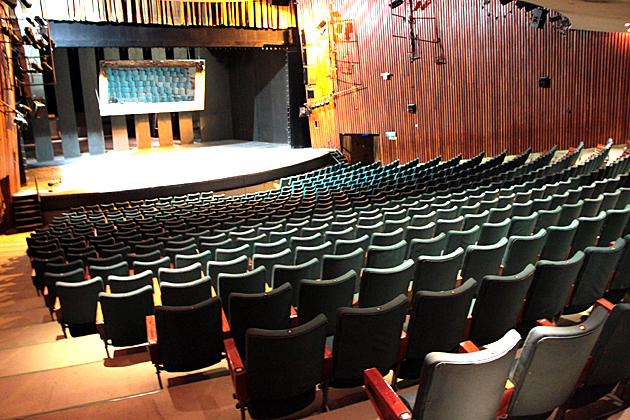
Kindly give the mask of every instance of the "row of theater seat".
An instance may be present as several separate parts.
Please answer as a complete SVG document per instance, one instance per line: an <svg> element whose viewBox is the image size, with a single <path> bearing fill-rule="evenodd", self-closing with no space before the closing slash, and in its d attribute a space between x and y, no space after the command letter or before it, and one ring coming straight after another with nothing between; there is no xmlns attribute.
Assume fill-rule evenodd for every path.
<svg viewBox="0 0 630 420"><path fill-rule="evenodd" d="M161 261L159 264L170 263L159 267L150 267L156 271L150 271L149 276L160 278L161 275L174 274L173 280L177 278L189 280L184 273L194 273L197 278L185 282L174 288L181 292L184 288L195 287L195 290L212 290L207 287L211 283L220 296L229 302L229 305L225 302L222 305L233 324L235 319L232 319L231 296L238 297L238 290L230 291L230 287L238 289L246 279L252 280L247 282L253 288L246 290L263 292L260 285L266 284L268 288L274 287L270 292L257 296L262 303L265 299L264 296L275 295L277 289L277 294L290 297L286 299L296 307L300 324L309 323L308 319L303 317L303 309L310 306L301 301L303 287L309 280L303 280L301 277L327 278L333 275L321 275L327 261L338 262L339 271L347 270L335 279L318 281L310 280L315 287L329 285L350 284L352 287L347 289L354 293L358 292L358 306L365 306L362 310L377 307L379 310L392 305L398 307L395 303L398 290L405 294L411 282L415 296L419 293L442 293L441 290L449 290L454 288L443 286L446 284L457 284L457 274L461 269L465 248L467 260L476 248L490 247L497 254L496 249L501 249L501 261L504 262L505 250L509 241L511 250L518 244L519 238L527 244L523 249L536 248L531 246L532 237L541 244L539 234L528 237L532 232L518 231L521 235L512 235L515 232L509 230L511 225L513 230L516 222L521 222L519 229L524 229L522 226L525 221L519 219L531 219L532 214L539 221L541 212L546 211L554 214L547 216L547 225L537 230L539 233L545 231L543 238L546 238L548 229L551 232L553 227L558 227L561 232L570 226L557 226L563 215L572 211L579 216L584 207L583 201L581 206L574 206L581 200L593 200L587 196L587 192L599 191L603 183L604 187L594 200L601 205L607 199L605 206L610 208L606 210L613 213L604 213L603 220L609 218L615 212L614 208L618 202L620 207L624 201L619 201L623 189L618 192L606 192L607 188L613 191L620 184L625 186L626 177L612 182L610 186L606 183L600 182L585 183L591 179L591 173L581 173L590 177L583 177L578 181L561 180L556 186L541 184L546 186L536 189L541 190L539 198L530 199L540 192L531 186L526 192L527 185L521 185L511 189L500 190L489 193L488 187L449 196L446 194L429 197L428 196L409 196L405 198L398 198L398 203L389 202L380 200L381 197L375 197L367 206L362 199L353 200L349 207L342 203L340 206L333 205L329 216L323 211L316 213L314 209L308 216L284 220L285 214L275 215L279 219L271 220L275 216L270 216L264 221L257 221L249 226L230 226L231 219L220 222L218 227L212 218L213 230L196 227L189 231L182 231L182 238L176 237L181 229L165 230L168 219L157 223L161 232L143 232L140 230L124 235L124 232L132 232L116 226L111 234L123 232L123 235L115 239L128 239L128 248L121 252L121 262L110 265L120 264L127 270L131 261L135 273L142 274L135 270L137 264L150 264L156 261ZM230 274L228 271L213 276L211 274L210 279L201 279L201 272L208 275L215 263L223 269L231 265L234 260L243 260L245 270L249 267L249 260L252 259L253 269L248 273ZM499 238L509 235L511 238L499 239L496 243L489 239L490 245L475 245L481 236L475 236L483 230L494 227L488 225L501 225L500 228L508 227L502 235L496 235ZM481 283L481 279L476 279L479 286L466 281L464 285L456 289L457 294L472 290L472 295L478 292L485 297L486 288L480 290L481 284L492 284L491 277L487 277L487 282ZM150 250L151 245L156 245L153 250L145 254L161 255L166 254L168 249L170 256L153 261L134 261L138 254L135 255L131 251ZM327 312L329 325L326 330L329 335L334 330L333 325L338 325L339 315L335 313L335 310ZM584 256L575 246L570 254L575 254L571 265L573 267L584 262ZM554 204L556 206L551 211L541 208L532 212L536 200L542 200L541 206ZM455 267L455 282L452 281L453 276L444 275L444 263ZM301 198L308 197L308 187L286 187L301 194ZM236 347L242 350L246 330L241 329L242 334L237 334ZM431 292L431 280L438 277L451 278L442 283L438 282L434 286L438 291ZM284 275L286 286L280 282L275 283L276 270L281 273L283 270L287 272ZM617 257L624 250L623 240L617 242L614 247ZM515 268L513 274L520 275L520 278L533 278L533 266L530 270L531 274L522 274ZM68 224L68 231L73 232L76 226L83 224L80 220ZM368 267L362 270L365 250L368 250ZM99 226L92 227L97 233L93 240L99 241L98 236L108 235L107 233L99 233ZM92 268L97 266L87 264L89 276L100 272ZM95 278L91 281L102 289L106 284ZM228 292L221 293L220 278L227 286ZM425 272L430 272L425 281L419 281L424 267ZM515 325L506 315L501 316L507 325ZM108 274L102 275L106 283L116 276ZM169 291L168 281L161 281L156 289L161 289L166 284ZM622 171L622 164L628 163L624 161L616 163L619 170L625 173L627 169ZM383 254L380 258L372 258L376 263L370 261L369 255ZM32 253L42 252L36 249L39 244L33 242ZM526 220L533 231L537 226L531 220ZM348 254L355 258L351 264L346 261ZM495 299L486 298L487 302L492 302L490 305L491 308L496 302ZM473 315L473 320L481 320L484 315ZM130 227L131 225L119 221L119 227ZM590 161L602 159L598 152ZM300 251L307 247L305 257L300 257ZM309 259L309 250L319 255ZM542 245L537 252L533 251L530 254L536 253L534 258L536 261ZM460 258L458 264L452 264L450 260ZM168 272L172 260L176 268ZM449 249L445 249L447 235L449 238ZM445 252L458 244L462 247L457 246L453 252ZM180 271L178 259L182 262L181 265L187 267ZM527 182L534 182L535 185L539 178L529 179ZM293 207L296 209L292 215L295 215L295 211L299 212L302 207L298 206ZM349 273L352 276L350 280L342 278ZM151 224L137 223L136 226L150 226ZM391 334L398 327L386 329ZM595 245L598 234L589 245ZM561 258L567 258L570 247ZM107 265L105 270L100 270L101 275L107 273ZM335 378L342 379L343 375L337 373ZM256 326L256 320L251 320L250 325ZM146 289L138 294L146 293L153 289ZM185 242L184 235L188 235L188 244ZM405 306L410 304L405 295ZM57 231L62 232L61 235L67 234L63 229ZM473 205L470 198L475 197L473 201L477 200ZM548 179L550 174L546 172L545 179ZM483 305L475 305L476 308L483 308ZM570 220L569 216L564 216L564 220ZM621 230L625 227L625 222L621 224ZM154 238L150 235L162 233ZM484 210L479 212L483 202ZM103 311L105 312L105 305L102 300ZM268 254L262 253L269 250L271 257ZM169 226L182 228L175 224ZM274 258L285 258L284 260L277 260ZM396 283L396 287L387 287ZM318 254L323 246L323 253ZM515 305L508 305L513 310ZM356 383L356 376L351 382ZM120 272L124 277L124 269ZM578 197L577 203L572 202ZM622 210L626 215L629 211ZM521 306L524 299L520 298ZM564 190L559 195L558 190ZM148 220L144 218L135 221ZM582 226L581 220L577 226ZM503 274L508 274L512 268ZM193 286L185 283L195 283ZM237 320L236 330L239 329ZM493 221L489 221L492 214ZM463 224L469 222L468 227ZM274 238L273 242L266 242ZM338 385L344 381L337 381ZM159 241L157 239L160 238L165 242ZM159 311L156 309L156 318ZM357 238L358 233L363 233ZM408 244L403 239L408 239ZM524 268L529 268L525 263ZM481 274L476 275L486 278ZM606 198L612 195L614 198ZM484 300L478 295L478 299ZM578 192L567 192L577 190ZM554 177L558 172L553 173ZM282 310L279 313L286 313ZM574 209L579 207L579 211ZM555 250L555 246L550 249ZM314 321L314 316L310 321ZM101 295L107 297L107 294Z"/></svg>

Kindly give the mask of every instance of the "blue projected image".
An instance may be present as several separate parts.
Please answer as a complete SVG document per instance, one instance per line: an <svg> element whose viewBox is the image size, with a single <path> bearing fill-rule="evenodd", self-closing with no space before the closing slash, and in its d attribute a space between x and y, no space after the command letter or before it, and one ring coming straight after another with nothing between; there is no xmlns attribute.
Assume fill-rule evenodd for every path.
<svg viewBox="0 0 630 420"><path fill-rule="evenodd" d="M107 73L109 103L127 104L132 103L153 103L176 102L194 101L195 89L195 68L108 68Z"/></svg>

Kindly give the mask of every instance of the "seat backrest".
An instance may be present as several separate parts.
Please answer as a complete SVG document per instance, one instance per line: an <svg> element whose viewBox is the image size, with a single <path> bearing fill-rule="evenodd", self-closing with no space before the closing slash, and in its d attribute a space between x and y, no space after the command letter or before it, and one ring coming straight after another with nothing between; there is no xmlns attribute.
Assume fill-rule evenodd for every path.
<svg viewBox="0 0 630 420"><path fill-rule="evenodd" d="M263 242L257 242L253 244L253 254L274 254L280 252L289 247L288 242L286 238L283 238L279 240L271 243Z"/></svg>
<svg viewBox="0 0 630 420"><path fill-rule="evenodd" d="M178 283L176 282L184 283L196 280L201 278L201 263L196 262L191 265L181 268L158 268L158 278L160 282L165 281L173 283Z"/></svg>
<svg viewBox="0 0 630 420"><path fill-rule="evenodd" d="M320 245L310 247L298 246L296 247L294 255L294 263L298 265L311 260L312 258L316 258L321 262L324 254L331 254L333 250L333 245L329 240Z"/></svg>
<svg viewBox="0 0 630 420"><path fill-rule="evenodd" d="M416 227L424 226L432 222L436 222L436 215L437 215L436 211L431 211L430 213L426 214L418 215L414 215L412 218L410 226L418 226Z"/></svg>
<svg viewBox="0 0 630 420"><path fill-rule="evenodd" d="M557 223L557 226L567 226L572 222L579 217L584 203L581 199L577 203L573 204L566 204L562 205L562 209L560 215L560 217Z"/></svg>
<svg viewBox="0 0 630 420"><path fill-rule="evenodd" d="M409 286L413 278L414 270L414 262L411 260L406 260L401 265L391 268L368 268L364 269L361 276L359 296L359 306L360 308L381 306L392 300L401 294L406 294Z"/></svg>
<svg viewBox="0 0 630 420"><path fill-rule="evenodd" d="M428 354L424 361L420 377L420 383L413 408L414 418L483 420L494 419L502 399L508 374L516 355L521 337L516 331L511 330L489 349L464 354L436 352Z"/></svg>
<svg viewBox="0 0 630 420"><path fill-rule="evenodd" d="M205 270L208 261L212 261L212 255L210 250L206 250L198 254L188 255L176 255L174 265L175 268L183 268L188 267L192 265L198 261L201 265L201 269Z"/></svg>
<svg viewBox="0 0 630 420"><path fill-rule="evenodd" d="M496 244L501 238L506 237L508 233L511 220L510 219L506 219L499 223L482 223L481 230L478 241L477 245L489 245Z"/></svg>
<svg viewBox="0 0 630 420"><path fill-rule="evenodd" d="M168 306L192 306L208 299L211 297L211 280L209 276L202 277L204 278L184 283L179 283L161 282L160 287L162 304Z"/></svg>
<svg viewBox="0 0 630 420"><path fill-rule="evenodd" d="M217 283L218 275L221 273L242 273L246 272L249 266L249 262L246 256L243 255L233 260L217 262L219 261L209 261L206 266L206 275L210 276L211 278L212 285L216 292L218 287Z"/></svg>
<svg viewBox="0 0 630 420"><path fill-rule="evenodd" d="M453 219L437 219L436 224L435 235L438 235L443 232L446 233L453 230L462 230L464 222L464 216L460 216Z"/></svg>
<svg viewBox="0 0 630 420"><path fill-rule="evenodd" d="M542 250L546 236L546 230L541 228L535 235L527 236L513 236L509 238L503 262L504 269L502 275L509 276L519 273L529 264L535 264Z"/></svg>
<svg viewBox="0 0 630 420"><path fill-rule="evenodd" d="M622 235L630 217L630 205L622 210L606 210L606 218L603 226L600 232L600 237L598 246L603 247L607 246L612 242Z"/></svg>
<svg viewBox="0 0 630 420"><path fill-rule="evenodd" d="M100 277L96 277L89 280L69 283L58 281L56 284L56 289L57 295L60 301L63 320L64 324L81 324L94 323L96 319L96 312L99 293L104 289L103 283Z"/></svg>
<svg viewBox="0 0 630 420"><path fill-rule="evenodd" d="M505 250L508 242L507 238L503 238L495 244L491 245L471 245L467 247L461 272L462 279L465 280L472 278L476 280L479 288L482 279L488 275L498 275Z"/></svg>
<svg viewBox="0 0 630 420"><path fill-rule="evenodd" d="M146 316L153 315L154 309L153 294L153 290L151 286L146 286L129 293L107 293L103 292L99 293L99 300L101 304L107 339L111 340L112 346L133 346L147 342L146 323Z"/></svg>
<svg viewBox="0 0 630 420"><path fill-rule="evenodd" d="M483 279L473 308L469 339L479 346L491 343L497 340L516 325L518 316L523 306L528 291L534 276L535 267L530 263L523 271L511 276L487 276Z"/></svg>
<svg viewBox="0 0 630 420"><path fill-rule="evenodd" d="M361 248L359 248L352 253L341 255L331 255L327 254L322 257L322 271L321 280L327 280L337 278L348 272L353 270L359 276L362 269L363 269L365 258L365 251ZM358 291L359 285L357 281L355 291Z"/></svg>
<svg viewBox="0 0 630 420"><path fill-rule="evenodd" d="M371 308L340 308L337 313L333 346L333 373L334 379L330 385L334 387L349 387L361 385L363 381L363 370L376 367L381 374L385 374L397 363L401 332L406 315L408 298L404 294L399 296L381 307Z"/></svg>
<svg viewBox="0 0 630 420"><path fill-rule="evenodd" d="M415 263L415 270L413 282L413 293L420 291L436 291L451 290L456 287L458 273L462 266L464 258L464 252L463 248L458 248L451 253L441 256L420 256Z"/></svg>
<svg viewBox="0 0 630 420"><path fill-rule="evenodd" d="M456 249L460 247L465 250L468 246L476 244L479 237L480 231L480 226L474 226L468 230L452 230L447 233L446 240L446 244L444 250L444 254L449 254L456 250Z"/></svg>
<svg viewBox="0 0 630 420"><path fill-rule="evenodd" d="M294 254L296 246L303 246L310 247L320 245L324 243L324 238L322 234L318 233L307 237L298 237L298 236L290 238L290 249Z"/></svg>
<svg viewBox="0 0 630 420"><path fill-rule="evenodd" d="M596 217L579 217L578 220L579 224L571 246L571 256L575 254L578 251L584 251L587 247L596 245L597 243L599 233L601 230L606 217L606 212L601 211Z"/></svg>
<svg viewBox="0 0 630 420"><path fill-rule="evenodd" d="M409 245L413 239L425 239L423 240L431 239L433 236L435 228L435 224L436 223L432 222L427 225L419 227L413 226L408 226L405 230L404 239Z"/></svg>
<svg viewBox="0 0 630 420"><path fill-rule="evenodd" d="M472 213L466 214L464 217L464 223L463 230L468 230L475 226L479 226L481 228L482 225L488 221L489 216L489 212L487 210L480 214Z"/></svg>
<svg viewBox="0 0 630 420"><path fill-rule="evenodd" d="M273 287L272 280L272 274L274 265L289 265L293 263L293 255L290 249L286 249L276 254L257 254L253 255L252 262L252 268L257 268L262 266L266 268L266 283L271 287Z"/></svg>
<svg viewBox="0 0 630 420"><path fill-rule="evenodd" d="M278 418L294 413L313 402L316 394L316 385L322 382L327 322L325 315L320 315L309 322L290 330L285 329L273 331L254 328L249 329L246 334L246 353L247 367L246 374L249 412L252 418Z"/></svg>
<svg viewBox="0 0 630 420"><path fill-rule="evenodd" d="M584 252L585 256L585 260L578 275L568 307L564 312L569 314L583 311L592 305L603 296L609 281L625 246L625 241L619 237L613 246L605 247L587 247Z"/></svg>
<svg viewBox="0 0 630 420"><path fill-rule="evenodd" d="M550 412L562 404L570 397L583 370L589 356L600 334L607 316L605 308L596 308L585 322L579 325L564 327L535 327L529 333L523 346L521 354L510 375L510 379L515 387L507 412L508 416L521 416L536 415Z"/></svg>
<svg viewBox="0 0 630 420"><path fill-rule="evenodd" d="M538 219L536 225L535 230L544 229L550 226L554 226L558 225L562 209L561 205L556 207L551 207L547 210L542 209L537 211L538 215Z"/></svg>
<svg viewBox="0 0 630 420"><path fill-rule="evenodd" d="M533 234L537 221L538 217L538 213L534 213L528 216L512 216L509 230L507 236L525 236Z"/></svg>
<svg viewBox="0 0 630 420"><path fill-rule="evenodd" d="M630 234L624 237L625 246L618 261L617 267L615 269L614 276L609 287L610 291L615 291L625 295L625 291L630 288Z"/></svg>
<svg viewBox="0 0 630 420"><path fill-rule="evenodd" d="M298 298L299 302L298 307L299 312L298 321L300 325L307 323L316 317L320 314L324 314L330 321L327 326L327 335L333 335L337 310L341 307L352 307L354 291L358 276L354 271L350 271L337 278L329 280L300 280Z"/></svg>
<svg viewBox="0 0 630 420"><path fill-rule="evenodd" d="M265 292L266 278L267 278L265 266L260 266L248 272L238 274L224 273L219 274L217 283L218 287L217 293L221 296L225 313L228 318L230 313L228 308L230 294L237 292L238 293L248 294L261 293Z"/></svg>
<svg viewBox="0 0 630 420"><path fill-rule="evenodd" d="M309 280L317 280L320 276L320 263L315 257L309 261L299 265L275 265L273 268L272 279L273 287L278 287L285 283L290 283L292 287L292 299L291 304L295 307L297 307L299 302L298 295L300 281L304 279Z"/></svg>
<svg viewBox="0 0 630 420"><path fill-rule="evenodd" d="M159 269L171 267L171 262L170 257L163 257L163 258L150 262L134 261L132 266L134 273L138 273L143 272L147 270L151 271L153 277L158 277L158 273Z"/></svg>
<svg viewBox="0 0 630 420"><path fill-rule="evenodd" d="M630 378L630 303L620 303L615 306L607 319L600 336L591 353L593 359L585 379L585 386L612 385Z"/></svg>
<svg viewBox="0 0 630 420"><path fill-rule="evenodd" d="M541 260L537 263L534 277L528 294L523 313L521 322L526 325L528 329L534 326L536 321L543 318L551 319L557 315L561 314L584 261L584 254L579 250L572 258L567 261L555 261Z"/></svg>
<svg viewBox="0 0 630 420"><path fill-rule="evenodd" d="M457 289L436 292L420 291L414 295L410 318L406 331L408 338L408 344L406 358L402 363L400 368L399 377L403 379L418 379L424 358L428 353L436 351L449 352L454 352L463 336L471 303L477 288L477 281L469 279Z"/></svg>
<svg viewBox="0 0 630 420"><path fill-rule="evenodd" d="M341 239L337 240L334 246L334 255L340 255L347 254L353 252L358 248L367 249L370 243L370 238L367 234L356 238L347 240ZM329 252L325 252L325 254L332 254Z"/></svg>
<svg viewBox="0 0 630 420"><path fill-rule="evenodd" d="M421 256L440 256L446 244L446 233L441 233L430 239L413 239L409 244L407 254L407 258L416 261Z"/></svg>
<svg viewBox="0 0 630 420"><path fill-rule="evenodd" d="M566 260L570 251L571 245L579 226L579 222L577 218L569 224L565 226L550 226L547 230L546 240L540 258L542 260L559 261Z"/></svg>
<svg viewBox="0 0 630 420"><path fill-rule="evenodd" d="M77 268L71 271L62 273L56 273L44 272L42 277L43 279L43 285L47 287L49 299L51 304L54 304L55 300L57 296L56 289L56 282L75 283L84 282L86 279L85 271L81 268Z"/></svg>
<svg viewBox="0 0 630 420"><path fill-rule="evenodd" d="M373 245L369 246L367 252L366 267L377 268L391 268L399 265L404 261L407 250L407 243L403 240L394 245L386 246L379 246Z"/></svg>
<svg viewBox="0 0 630 420"><path fill-rule="evenodd" d="M239 247L227 249L219 248L214 252L216 261L229 261L237 258L242 255L250 256L251 250L252 250L250 244L245 244Z"/></svg>
<svg viewBox="0 0 630 420"><path fill-rule="evenodd" d="M132 276L123 276L111 275L108 280L109 285L112 293L128 293L134 291L147 285L153 287L152 278L153 280L153 274L149 269Z"/></svg>
<svg viewBox="0 0 630 420"><path fill-rule="evenodd" d="M108 280L110 275L123 276L129 276L129 267L127 262L124 261L110 266L89 266L88 269L90 277L95 277L99 276L103 279L105 284L108 284Z"/></svg>
<svg viewBox="0 0 630 420"><path fill-rule="evenodd" d="M234 246L234 242L230 239L221 239L216 241L208 242L202 238L199 247L199 252L203 252L209 249L214 256L217 249L232 249Z"/></svg>
<svg viewBox="0 0 630 420"><path fill-rule="evenodd" d="M404 232L402 228L399 228L393 231L380 233L376 232L371 235L370 245L387 246L393 245L403 240Z"/></svg>
<svg viewBox="0 0 630 420"><path fill-rule="evenodd" d="M245 354L245 334L249 328L256 328L276 330L290 328L290 310L292 295L292 289L290 283L286 283L281 286L269 292L248 294L240 293L231 293L229 297L229 314L231 335L241 356Z"/></svg>
<svg viewBox="0 0 630 420"><path fill-rule="evenodd" d="M154 307L159 355L163 369L169 371L181 372L195 370L215 364L223 358L223 339L221 305L220 297L216 296L196 305L190 306L162 306Z"/></svg>

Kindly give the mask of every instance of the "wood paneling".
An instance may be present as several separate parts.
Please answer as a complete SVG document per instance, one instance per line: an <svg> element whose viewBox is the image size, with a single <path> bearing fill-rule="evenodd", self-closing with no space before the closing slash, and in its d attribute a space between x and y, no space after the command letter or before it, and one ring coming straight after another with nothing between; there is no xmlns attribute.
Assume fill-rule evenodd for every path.
<svg viewBox="0 0 630 420"><path fill-rule="evenodd" d="M495 0L483 10L481 2L474 0L447 0L433 3L416 16L437 18L435 28L431 19L417 23L421 39L434 39L437 27L446 64L436 64L437 44L421 42L418 50L420 58L412 62L408 55L408 40L394 36L405 34L402 19L394 17L387 1L369 2L355 0L333 1L331 14L326 0L303 0L298 3L298 24L305 31L310 71L316 71L315 98L325 97L344 88L329 65L329 30L319 31L315 29L322 19L353 20L357 42L359 62L343 75L361 83L362 89L330 99L330 104L313 110L310 120L313 147L327 147L329 139L339 147L339 133L368 133L380 135L382 159L385 164L400 157L402 163L417 157L426 160L440 154L447 160L462 151L466 159L484 150L492 157L507 147L509 154L519 154L531 145L537 152L557 144L561 150L576 145L582 140L588 148L611 138L620 144L630 138L630 126L627 122L630 108L630 34L571 31L565 36L551 28L549 22L543 30L529 27L529 14L516 8L513 2L505 7ZM551 87L545 90L537 86L539 77L551 77ZM396 131L398 141L385 140L385 131ZM407 113L407 104L416 104L417 113ZM337 45L337 53L343 55L345 46ZM393 74L388 80L383 80L381 73Z"/></svg>

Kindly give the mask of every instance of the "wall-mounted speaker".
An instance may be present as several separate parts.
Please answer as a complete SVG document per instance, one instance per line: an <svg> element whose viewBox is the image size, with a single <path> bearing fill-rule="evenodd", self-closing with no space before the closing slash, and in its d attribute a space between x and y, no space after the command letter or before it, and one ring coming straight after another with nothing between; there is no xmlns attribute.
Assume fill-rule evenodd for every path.
<svg viewBox="0 0 630 420"><path fill-rule="evenodd" d="M290 4L290 0L270 0L270 4L272 5L283 6L289 6Z"/></svg>
<svg viewBox="0 0 630 420"><path fill-rule="evenodd" d="M551 82L549 77L542 77L538 79L538 84L540 88L550 88L550 84Z"/></svg>
<svg viewBox="0 0 630 420"><path fill-rule="evenodd" d="M546 22L548 13L548 10L540 8L536 8L538 9L533 10L532 15L530 22L530 27L541 29L543 28Z"/></svg>

